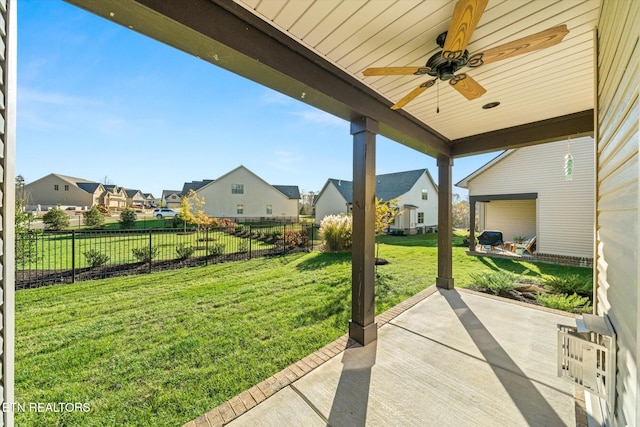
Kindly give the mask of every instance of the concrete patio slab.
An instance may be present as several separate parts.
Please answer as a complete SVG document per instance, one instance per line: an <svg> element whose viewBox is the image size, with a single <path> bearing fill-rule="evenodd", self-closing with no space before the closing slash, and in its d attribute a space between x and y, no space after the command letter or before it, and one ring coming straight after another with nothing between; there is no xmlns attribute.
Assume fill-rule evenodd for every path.
<svg viewBox="0 0 640 427"><path fill-rule="evenodd" d="M326 427L326 423L318 415L291 387L286 387L275 394L262 404L247 412L242 416L235 420L230 425L238 427L252 427L262 425L285 426L295 423L296 425L314 427Z"/></svg>
<svg viewBox="0 0 640 427"><path fill-rule="evenodd" d="M377 341L365 347L357 346L346 349L230 422L230 426L268 426L309 425L350 426L478 426L576 426L574 385L556 379L556 323L573 324L572 317L482 296L462 290L438 290L379 328Z"/></svg>

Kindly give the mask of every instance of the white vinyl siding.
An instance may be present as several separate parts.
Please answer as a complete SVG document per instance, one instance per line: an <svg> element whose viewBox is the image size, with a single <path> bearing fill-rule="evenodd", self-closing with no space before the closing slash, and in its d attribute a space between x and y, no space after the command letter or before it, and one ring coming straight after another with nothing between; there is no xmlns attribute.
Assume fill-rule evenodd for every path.
<svg viewBox="0 0 640 427"><path fill-rule="evenodd" d="M324 217L330 215L337 215L343 213L348 213L347 201L345 199L331 181L328 182L323 190L319 195L315 205L315 222L319 225Z"/></svg>
<svg viewBox="0 0 640 427"><path fill-rule="evenodd" d="M514 236L520 236L524 237L536 235L536 200L509 200L505 201L497 200L485 204L485 209L483 213L486 219L484 223L487 230L498 230L503 232L503 239L506 241L512 241Z"/></svg>
<svg viewBox="0 0 640 427"><path fill-rule="evenodd" d="M590 136L571 140L571 150L574 160L573 181L565 181L564 168L565 156L569 149L567 140L522 148L515 150L468 181L469 195L487 195L537 193L537 247L539 253L593 258L594 200L594 142ZM506 227L492 222L491 227L485 223L486 230L494 227L499 230ZM514 236L505 233L504 238L509 239Z"/></svg>
<svg viewBox="0 0 640 427"><path fill-rule="evenodd" d="M258 218L265 217L265 206L272 205L273 216L297 219L298 215L298 199L290 199L281 192L246 168L241 166L197 190L197 195L205 201L204 210L207 215L218 217L229 217ZM233 185L241 185L242 193L234 194L229 190L235 188L239 191L239 187ZM242 214L238 210L238 205L242 205Z"/></svg>
<svg viewBox="0 0 640 427"><path fill-rule="evenodd" d="M614 416L610 415L609 420L612 426L640 425L640 383L638 371L640 348L638 337L640 323L639 260L639 246L638 185L639 175L638 152L639 138L638 123L640 112L638 88L640 84L639 55L640 1L604 1L598 25L597 82L597 109L596 113L598 152L597 171L596 252L596 311L609 317L617 334L618 343L616 389L618 394Z"/></svg>

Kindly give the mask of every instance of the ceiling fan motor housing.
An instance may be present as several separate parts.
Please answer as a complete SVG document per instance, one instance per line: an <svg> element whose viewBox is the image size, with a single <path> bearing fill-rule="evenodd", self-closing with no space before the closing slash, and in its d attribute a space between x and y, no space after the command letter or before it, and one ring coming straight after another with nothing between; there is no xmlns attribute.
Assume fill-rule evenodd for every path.
<svg viewBox="0 0 640 427"><path fill-rule="evenodd" d="M467 65L469 58L469 53L466 49L462 55L456 58L444 58L441 51L430 57L426 64L426 68L430 71L426 73L431 76L439 78L441 80L449 80L453 78L456 71Z"/></svg>

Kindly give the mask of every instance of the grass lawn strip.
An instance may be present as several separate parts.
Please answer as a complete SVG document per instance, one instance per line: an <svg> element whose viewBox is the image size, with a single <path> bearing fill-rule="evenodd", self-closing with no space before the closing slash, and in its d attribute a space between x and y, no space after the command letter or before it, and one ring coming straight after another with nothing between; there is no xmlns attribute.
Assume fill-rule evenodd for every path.
<svg viewBox="0 0 640 427"><path fill-rule="evenodd" d="M91 412L53 413L16 413L16 424L34 426L173 426L190 421L317 350L347 332L350 315L351 266L349 253L330 254L314 252L143 275L92 281L21 291L16 294L16 402L89 402ZM385 238L379 253L391 263L378 267L376 313L381 313L434 283L437 267L436 235ZM454 247L454 274L457 286L469 285L468 271L503 270L538 277L565 273L591 276L591 270L508 260L471 257L464 254L465 248Z"/></svg>

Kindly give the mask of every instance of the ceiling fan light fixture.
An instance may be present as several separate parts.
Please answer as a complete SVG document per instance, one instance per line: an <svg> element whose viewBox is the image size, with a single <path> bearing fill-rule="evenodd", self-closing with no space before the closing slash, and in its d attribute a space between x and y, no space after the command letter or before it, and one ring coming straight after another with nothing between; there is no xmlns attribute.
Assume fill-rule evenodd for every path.
<svg viewBox="0 0 640 427"><path fill-rule="evenodd" d="M500 102L496 102L491 102L486 104L482 106L482 109L491 109L496 107L500 105Z"/></svg>

